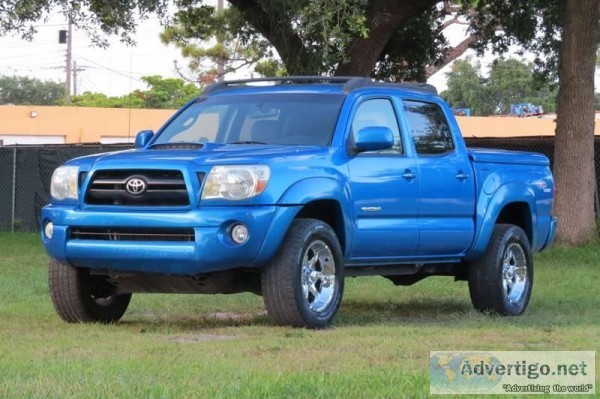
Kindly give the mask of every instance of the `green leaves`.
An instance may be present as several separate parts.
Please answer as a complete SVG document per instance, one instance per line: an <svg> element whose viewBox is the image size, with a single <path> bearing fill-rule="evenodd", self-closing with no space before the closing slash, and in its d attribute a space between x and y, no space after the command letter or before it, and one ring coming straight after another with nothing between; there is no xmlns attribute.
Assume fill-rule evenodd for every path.
<svg viewBox="0 0 600 399"><path fill-rule="evenodd" d="M179 108L192 99L200 94L200 90L195 84L187 83L180 79L167 78L163 78L159 76L146 76L141 79L148 84L149 89L144 91L137 90L124 96L116 97L109 97L104 94L87 92L77 96L72 97L72 106L116 108L128 108L175 109Z"/></svg>
<svg viewBox="0 0 600 399"><path fill-rule="evenodd" d="M530 102L536 105L542 105L545 112L553 112L556 108L556 88L552 85L547 83L542 85L536 80L533 70L534 66L515 59L499 59L491 67L489 77L485 79L481 74L479 65L472 66L468 60L459 60L454 63L452 72L448 73L448 89L441 94L453 108L471 108L473 116L478 116L496 114L507 114L512 103Z"/></svg>
<svg viewBox="0 0 600 399"><path fill-rule="evenodd" d="M189 59L188 67L191 71L190 80L205 82L210 82L217 77L216 65L222 64L225 73L231 72L246 66L251 66L271 58L273 54L268 42L256 32L255 28L249 25L241 14L236 8L232 7L219 11L214 7L200 4L193 1L182 0L176 3L179 8L173 19L161 34L161 40L166 44L172 44L179 48L183 56Z"/></svg>
<svg viewBox="0 0 600 399"><path fill-rule="evenodd" d="M64 96L65 84L61 83L49 81L42 81L38 79L24 76L0 76L0 104L31 105L55 105L62 100Z"/></svg>
<svg viewBox="0 0 600 399"><path fill-rule="evenodd" d="M558 49L566 12L566 1L546 0L519 1L499 0L477 0L475 7L467 13L471 25L470 30L478 39L474 45L480 55L488 49L500 55L506 53L510 47L515 45L536 55L533 62L536 74L543 79L550 81L555 81L557 71Z"/></svg>
<svg viewBox="0 0 600 399"><path fill-rule="evenodd" d="M61 0L8 0L0 3L0 37L14 32L27 39L31 39L36 32L35 25L47 19L51 11L58 11L65 16L65 22L69 14L75 26L80 30L87 32L95 43L101 46L107 46L106 35L119 35L122 41L132 43L131 34L139 23L152 14L164 17L170 0L130 0L126 1L116 0L83 0L79 1Z"/></svg>

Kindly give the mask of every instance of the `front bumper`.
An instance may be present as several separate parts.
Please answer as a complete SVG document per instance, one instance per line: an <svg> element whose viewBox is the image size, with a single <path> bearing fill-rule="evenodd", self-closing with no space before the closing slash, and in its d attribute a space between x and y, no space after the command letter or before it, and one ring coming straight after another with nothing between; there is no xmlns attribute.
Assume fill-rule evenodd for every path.
<svg viewBox="0 0 600 399"><path fill-rule="evenodd" d="M49 255L59 261L80 267L130 272L144 272L177 275L191 275L243 267L257 267L263 265L274 256L288 228L300 207L262 206L206 207L185 211L136 211L124 210L83 210L74 205L48 205L42 210L42 240ZM68 230L75 227L148 228L194 228L195 238L193 242L107 240L87 239L71 239ZM244 223L249 229L249 239L243 245L236 244L230 239L228 229L235 223ZM48 239L43 232L43 227L49 220L54 224L52 239Z"/></svg>

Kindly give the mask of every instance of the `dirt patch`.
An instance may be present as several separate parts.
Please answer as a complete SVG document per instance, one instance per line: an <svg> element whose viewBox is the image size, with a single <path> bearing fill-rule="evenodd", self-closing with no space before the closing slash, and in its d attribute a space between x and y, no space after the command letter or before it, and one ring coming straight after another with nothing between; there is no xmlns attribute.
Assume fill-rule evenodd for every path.
<svg viewBox="0 0 600 399"><path fill-rule="evenodd" d="M168 337L168 340L172 342L179 343L202 342L207 342L214 341L232 339L236 337L226 335L208 334L197 334L199 335L174 336Z"/></svg>
<svg viewBox="0 0 600 399"><path fill-rule="evenodd" d="M207 313L204 318L208 320L225 321L229 321L240 322L249 321L257 317L266 315L266 310L261 312L244 313L226 312L219 312Z"/></svg>

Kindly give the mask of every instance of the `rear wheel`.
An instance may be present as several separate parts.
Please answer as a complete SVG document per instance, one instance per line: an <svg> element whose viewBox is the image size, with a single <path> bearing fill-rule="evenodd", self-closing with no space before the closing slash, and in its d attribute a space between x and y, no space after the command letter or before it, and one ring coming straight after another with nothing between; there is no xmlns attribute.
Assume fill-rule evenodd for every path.
<svg viewBox="0 0 600 399"><path fill-rule="evenodd" d="M519 315L524 312L529 302L533 284L533 261L529 241L525 233L520 227L506 224L497 224L495 228L485 253L481 258L471 264L469 268L469 288L472 304L477 310L488 311L503 315Z"/></svg>
<svg viewBox="0 0 600 399"><path fill-rule="evenodd" d="M49 263L49 287L51 299L57 314L65 321L70 323L83 322L91 322L112 323L118 321L126 311L131 298L131 294L117 294L114 286L105 281L103 276L90 275L89 269L73 267L59 262L53 259Z"/></svg>
<svg viewBox="0 0 600 399"><path fill-rule="evenodd" d="M329 325L339 308L343 292L344 282L343 255L338 239L329 225L317 219L298 219L293 222L275 259L262 272L262 291L267 311L277 324L299 327L323 328Z"/></svg>

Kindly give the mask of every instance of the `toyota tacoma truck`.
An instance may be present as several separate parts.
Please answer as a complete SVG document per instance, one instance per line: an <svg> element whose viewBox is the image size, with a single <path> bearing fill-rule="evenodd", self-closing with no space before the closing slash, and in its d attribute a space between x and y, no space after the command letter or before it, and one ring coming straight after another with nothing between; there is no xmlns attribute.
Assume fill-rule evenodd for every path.
<svg viewBox="0 0 600 399"><path fill-rule="evenodd" d="M206 88L200 96L183 107L157 132L143 131L136 136L134 149L75 158L56 169L51 180L51 203L42 209L41 237L51 259L49 265L49 292L57 314L67 322L116 322L124 315L133 293L255 293L263 296L267 311L276 324L320 329L329 325L340 307L346 277L381 275L398 285L410 285L430 276L449 276L468 281L471 301L476 310L503 315L521 315L528 305L533 285L533 253L552 244L557 222L552 215L553 181L548 159L541 154L466 148L452 111L431 85L375 82L364 77L308 77L304 76L219 82Z"/></svg>

